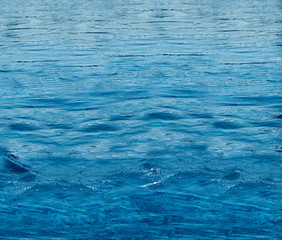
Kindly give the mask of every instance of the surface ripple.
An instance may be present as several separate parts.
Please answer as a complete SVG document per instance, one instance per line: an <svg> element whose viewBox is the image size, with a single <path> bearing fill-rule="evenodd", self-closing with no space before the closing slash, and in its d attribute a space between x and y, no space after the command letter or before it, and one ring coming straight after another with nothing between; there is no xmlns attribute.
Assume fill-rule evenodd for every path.
<svg viewBox="0 0 282 240"><path fill-rule="evenodd" d="M239 0L224 1L168 0L137 1L41 0L12 1L2 0L0 10L0 233L0 239L245 239L282 239L281 131L282 111L281 83L282 69L281 40L281 1Z"/></svg>

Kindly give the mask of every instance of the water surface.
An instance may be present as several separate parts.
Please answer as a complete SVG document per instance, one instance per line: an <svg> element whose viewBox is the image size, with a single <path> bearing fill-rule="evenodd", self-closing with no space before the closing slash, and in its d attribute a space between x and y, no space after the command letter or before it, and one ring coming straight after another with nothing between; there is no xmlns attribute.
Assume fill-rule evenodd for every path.
<svg viewBox="0 0 282 240"><path fill-rule="evenodd" d="M1 0L0 17L0 239L281 239L281 214L281 123L282 119L281 72L281 15L282 3L278 0L223 1L167 0L138 1L106 0L71 0L36 0L16 1Z"/></svg>

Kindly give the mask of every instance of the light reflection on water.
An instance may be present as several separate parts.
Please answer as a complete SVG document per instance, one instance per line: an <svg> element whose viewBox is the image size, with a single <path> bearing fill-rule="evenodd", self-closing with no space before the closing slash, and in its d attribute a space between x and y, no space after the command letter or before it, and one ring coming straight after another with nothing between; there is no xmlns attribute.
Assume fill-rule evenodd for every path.
<svg viewBox="0 0 282 240"><path fill-rule="evenodd" d="M2 0L0 10L0 161L0 189L0 236L4 239L26 238L31 239L200 239L257 239L279 239L281 226L281 73L281 4L279 0L225 1L117 1L12 1Z"/></svg>

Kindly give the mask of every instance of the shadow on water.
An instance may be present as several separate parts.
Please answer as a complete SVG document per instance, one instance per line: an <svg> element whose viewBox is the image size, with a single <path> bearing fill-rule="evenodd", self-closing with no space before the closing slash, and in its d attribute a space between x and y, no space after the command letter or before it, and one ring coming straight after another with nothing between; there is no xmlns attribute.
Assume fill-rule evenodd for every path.
<svg viewBox="0 0 282 240"><path fill-rule="evenodd" d="M22 162L21 163L21 159L17 156L6 150L1 149L0 151L1 157L1 162L2 160L1 166L2 164L1 172L10 172L16 174L18 174L21 178L21 180L26 181L34 181L38 172L34 170L29 166Z"/></svg>

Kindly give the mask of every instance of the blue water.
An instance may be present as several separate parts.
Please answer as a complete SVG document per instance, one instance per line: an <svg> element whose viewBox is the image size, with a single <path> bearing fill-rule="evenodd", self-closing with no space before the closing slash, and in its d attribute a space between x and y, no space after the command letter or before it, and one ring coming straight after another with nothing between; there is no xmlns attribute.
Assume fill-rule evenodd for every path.
<svg viewBox="0 0 282 240"><path fill-rule="evenodd" d="M194 0L78 0L0 0L0 239L264 239L282 239L282 183L281 146L282 97L281 93L282 59L282 2L278 0L232 0L228 1Z"/></svg>

